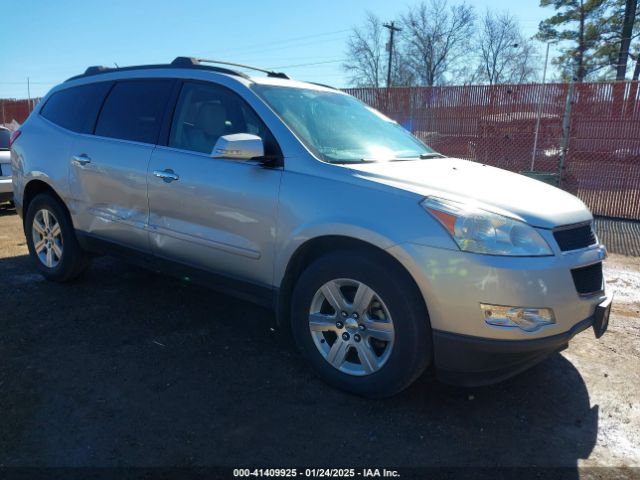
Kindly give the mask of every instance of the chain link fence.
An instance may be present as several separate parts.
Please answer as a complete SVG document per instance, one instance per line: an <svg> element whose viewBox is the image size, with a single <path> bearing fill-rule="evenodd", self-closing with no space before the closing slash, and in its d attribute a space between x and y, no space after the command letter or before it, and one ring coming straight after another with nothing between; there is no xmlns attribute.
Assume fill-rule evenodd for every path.
<svg viewBox="0 0 640 480"><path fill-rule="evenodd" d="M596 215L640 220L640 93L639 82L570 83L392 88L353 88L346 91L388 115L438 151L448 155L472 160L537 177L556 184L581 198ZM33 100L0 100L0 123L7 125L23 123L37 101Z"/></svg>
<svg viewBox="0 0 640 480"><path fill-rule="evenodd" d="M450 156L464 158L545 179L577 195L598 215L640 220L640 99L638 82L597 82L599 83L494 85L393 88L352 88L345 91L388 115L438 151Z"/></svg>

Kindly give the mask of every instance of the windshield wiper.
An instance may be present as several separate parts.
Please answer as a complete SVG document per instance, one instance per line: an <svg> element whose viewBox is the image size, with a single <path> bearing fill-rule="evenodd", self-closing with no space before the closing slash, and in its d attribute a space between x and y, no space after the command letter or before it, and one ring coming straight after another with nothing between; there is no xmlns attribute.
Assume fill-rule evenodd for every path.
<svg viewBox="0 0 640 480"><path fill-rule="evenodd" d="M333 160L329 161L329 163L336 164L348 164L367 163L375 163L379 161L365 158L360 158L362 159L344 160Z"/></svg>
<svg viewBox="0 0 640 480"><path fill-rule="evenodd" d="M417 156L405 157L396 157L390 160L391 161L409 161L425 159L438 158L446 158L446 156L435 152L431 152L429 153L424 153Z"/></svg>
<svg viewBox="0 0 640 480"><path fill-rule="evenodd" d="M338 164L346 164L369 163L380 163L400 161L409 161L421 159L440 158L446 158L446 156L439 153L433 152L428 153L424 153L417 156L407 157L395 157L384 160L378 159L362 158L358 159L346 160L333 160L329 163Z"/></svg>

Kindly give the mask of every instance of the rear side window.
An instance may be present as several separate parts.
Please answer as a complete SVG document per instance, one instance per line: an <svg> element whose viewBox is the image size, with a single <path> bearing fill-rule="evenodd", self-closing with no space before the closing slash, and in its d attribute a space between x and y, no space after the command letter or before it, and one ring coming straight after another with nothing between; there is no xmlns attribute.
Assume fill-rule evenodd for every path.
<svg viewBox="0 0 640 480"><path fill-rule="evenodd" d="M163 79L153 79L151 80L134 80L119 82L114 86L107 98L98 119L95 131L96 135L140 142L155 144L157 140L163 114L175 80Z"/></svg>
<svg viewBox="0 0 640 480"><path fill-rule="evenodd" d="M60 126L76 132L85 133L91 133L95 124L96 118L105 96L113 84L112 82L102 82L92 84L69 88L54 93L47 101L41 111L41 115L56 124Z"/></svg>
<svg viewBox="0 0 640 480"><path fill-rule="evenodd" d="M9 148L10 130L0 129L0 150L8 150Z"/></svg>

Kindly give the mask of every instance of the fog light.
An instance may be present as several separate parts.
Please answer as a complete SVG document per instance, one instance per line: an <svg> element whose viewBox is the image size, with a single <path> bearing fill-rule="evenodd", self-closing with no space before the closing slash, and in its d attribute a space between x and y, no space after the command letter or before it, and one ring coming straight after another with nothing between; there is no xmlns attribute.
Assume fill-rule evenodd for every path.
<svg viewBox="0 0 640 480"><path fill-rule="evenodd" d="M485 322L490 325L505 327L516 327L527 332L532 332L536 331L544 326L555 324L555 318L552 309L546 308L534 308L480 304L482 310L484 315Z"/></svg>

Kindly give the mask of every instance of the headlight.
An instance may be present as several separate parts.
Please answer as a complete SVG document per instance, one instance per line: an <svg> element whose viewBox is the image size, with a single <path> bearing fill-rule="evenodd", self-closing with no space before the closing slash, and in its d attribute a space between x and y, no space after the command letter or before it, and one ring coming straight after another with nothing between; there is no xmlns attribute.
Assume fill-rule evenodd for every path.
<svg viewBox="0 0 640 480"><path fill-rule="evenodd" d="M429 197L422 201L421 205L441 223L453 238L461 250L477 253L510 256L549 256L553 254L549 246L536 230L525 223L461 203L440 199L433 197Z"/></svg>

